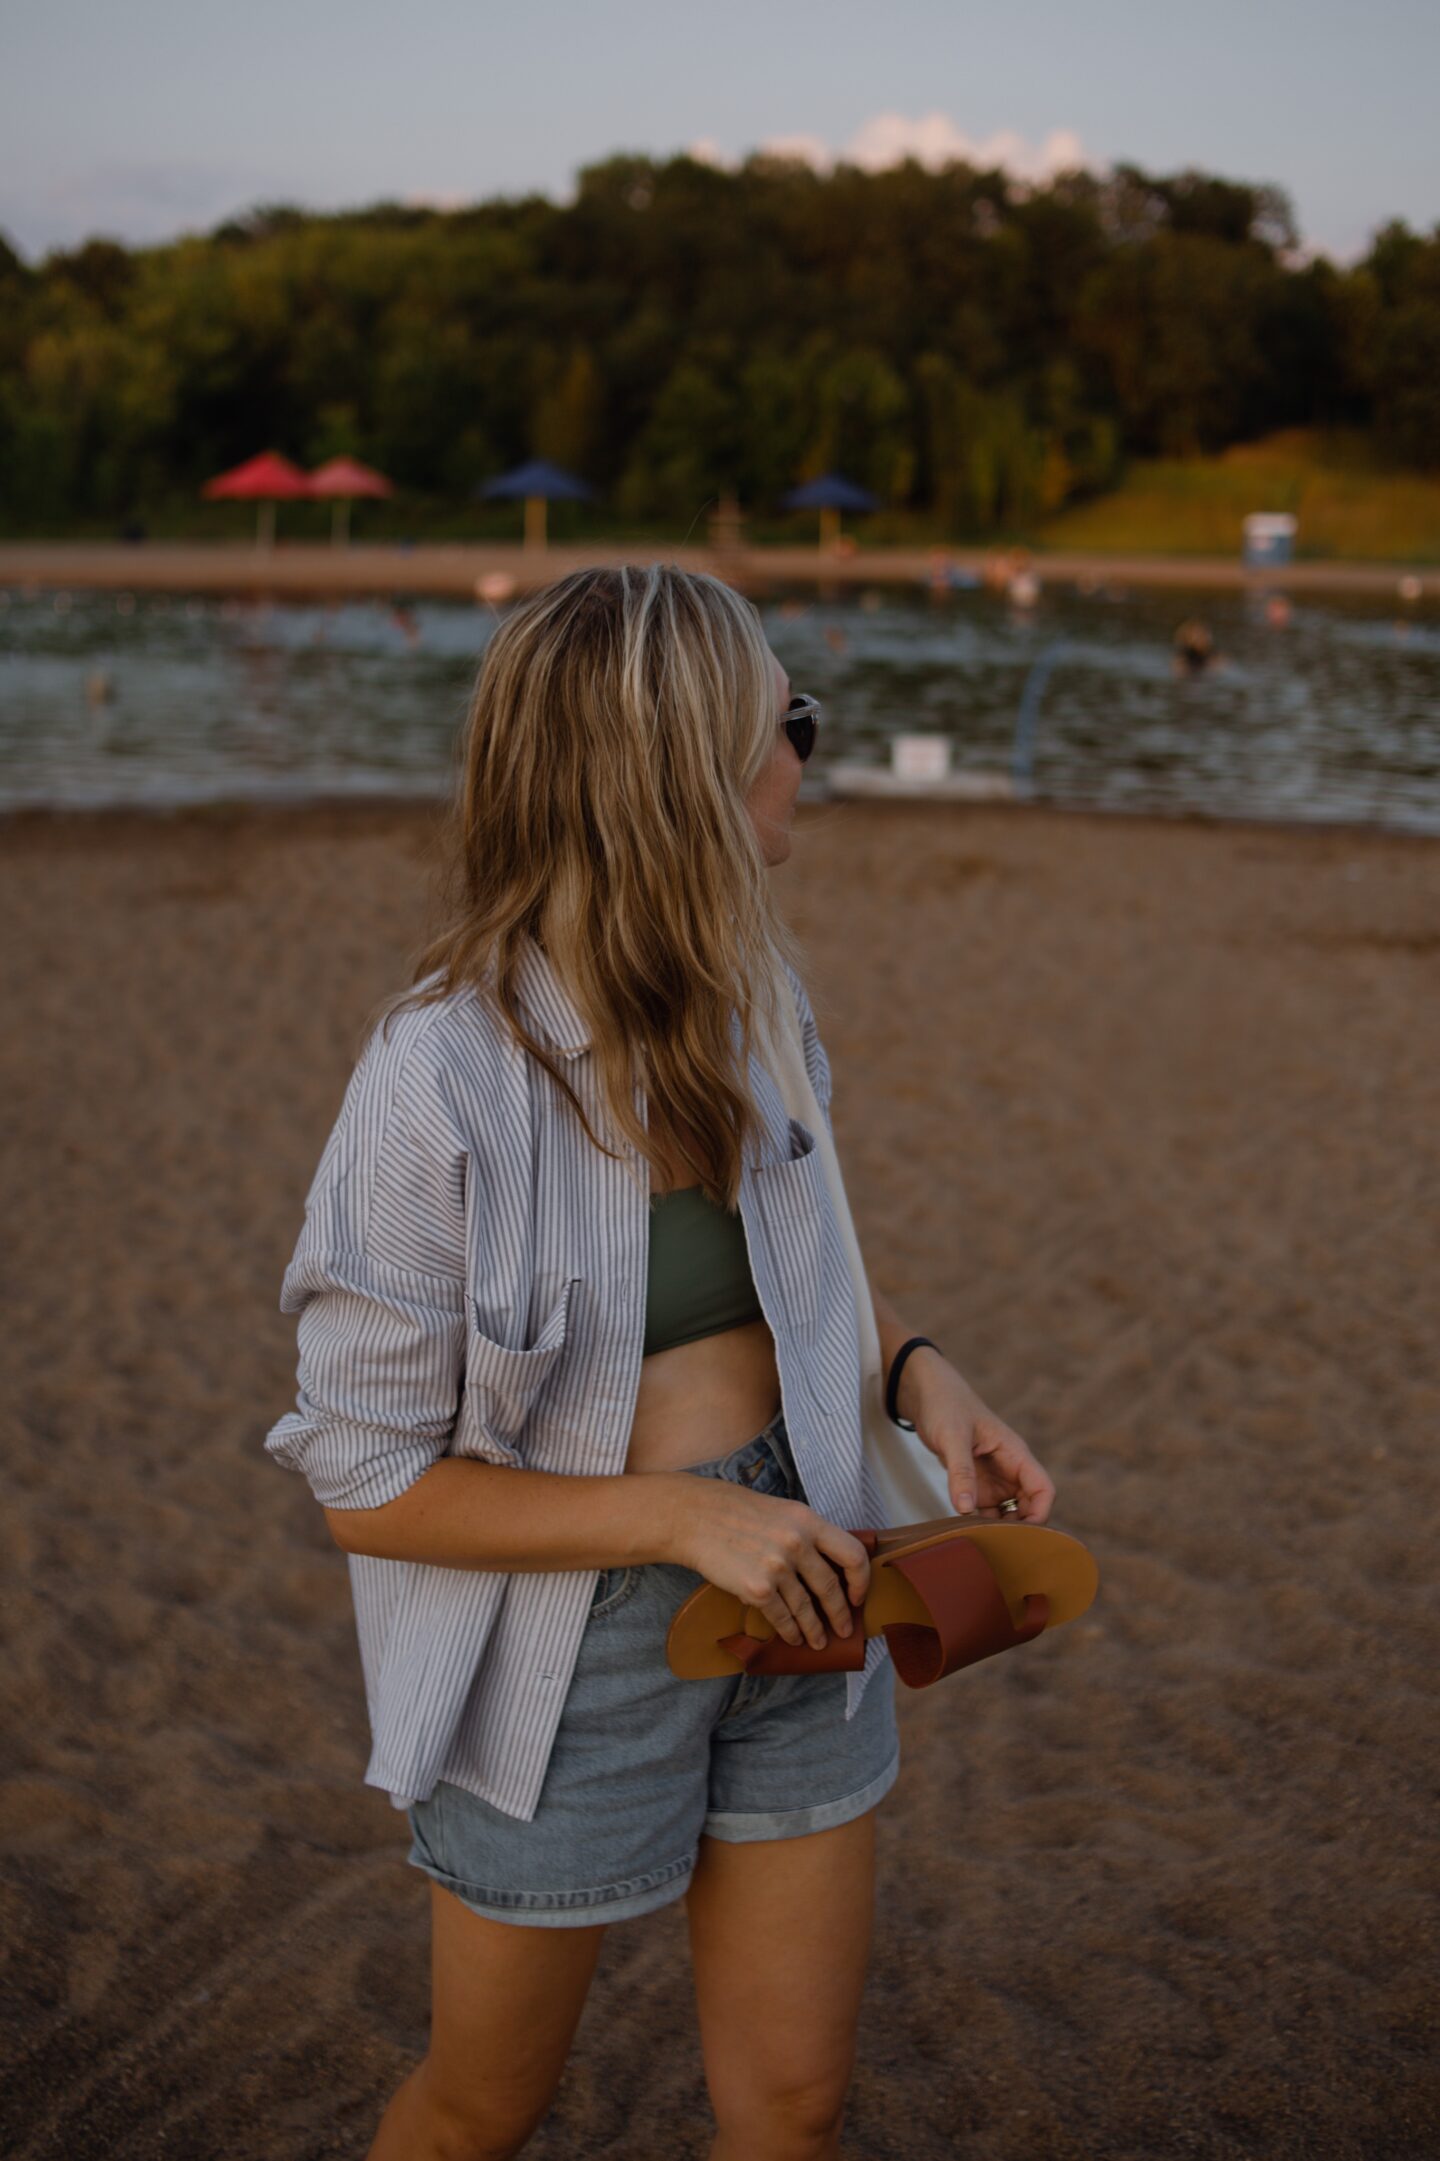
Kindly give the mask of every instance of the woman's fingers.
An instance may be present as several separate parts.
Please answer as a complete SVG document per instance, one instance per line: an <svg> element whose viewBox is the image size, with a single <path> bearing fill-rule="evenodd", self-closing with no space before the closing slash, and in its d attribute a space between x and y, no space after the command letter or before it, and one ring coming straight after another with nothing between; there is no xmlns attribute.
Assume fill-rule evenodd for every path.
<svg viewBox="0 0 1440 2161"><path fill-rule="evenodd" d="M1013 1497L1019 1506L1004 1519L1044 1524L1055 1499L1055 1486L1021 1437L997 1420L985 1420L978 1423L975 1440L975 1462L980 1481L982 1505L978 1513L987 1519L998 1515L998 1502Z"/></svg>
<svg viewBox="0 0 1440 2161"><path fill-rule="evenodd" d="M750 1601L787 1643L824 1648L832 1631L844 1638L860 1626L855 1607L862 1604L870 1583L870 1557L860 1539L802 1505L776 1534L776 1543L765 1570L771 1582L767 1593Z"/></svg>
<svg viewBox="0 0 1440 2161"><path fill-rule="evenodd" d="M806 1642L818 1650L828 1642L831 1629L842 1636L851 1633L855 1624L842 1581L821 1558L817 1567L826 1571L828 1583L817 1582L813 1592L797 1574L792 1573L782 1578L776 1588L779 1610L767 1616L790 1643Z"/></svg>
<svg viewBox="0 0 1440 2161"><path fill-rule="evenodd" d="M827 1631L804 1587L794 1578L790 1583L778 1586L775 1595L779 1609L778 1614L772 1617L778 1632L792 1645L807 1644L820 1649L828 1639Z"/></svg>
<svg viewBox="0 0 1440 2161"><path fill-rule="evenodd" d="M794 1646L809 1642L818 1648L826 1639L813 1605L796 1578L779 1581L758 1607L783 1640Z"/></svg>
<svg viewBox="0 0 1440 2161"><path fill-rule="evenodd" d="M976 1470L968 1437L959 1431L946 1436L942 1458L946 1466L948 1487L955 1514L966 1514L974 1510L978 1499Z"/></svg>
<svg viewBox="0 0 1440 2161"><path fill-rule="evenodd" d="M1056 1498L1054 1483L1027 1450L1024 1461L1018 1469L1013 1489L1018 1505L1015 1515L1021 1520L1036 1524L1044 1524Z"/></svg>
<svg viewBox="0 0 1440 2161"><path fill-rule="evenodd" d="M852 1605L847 1577L838 1572L819 1547L814 1547L778 1576L773 1592L760 1608L786 1641L795 1644L806 1642L816 1649L825 1647L831 1630L842 1637L850 1635L859 1624ZM861 1548L862 1557L868 1573L868 1557Z"/></svg>
<svg viewBox="0 0 1440 2161"><path fill-rule="evenodd" d="M979 1498L977 1466L972 1454L972 1438L966 1428L957 1422L937 1430L933 1429L920 1436L945 1467L951 1507L957 1515L975 1512Z"/></svg>
<svg viewBox="0 0 1440 2161"><path fill-rule="evenodd" d="M1032 1457L1019 1479L1017 1495L1019 1518L1028 1522L1042 1524L1047 1520L1055 1498L1055 1484Z"/></svg>

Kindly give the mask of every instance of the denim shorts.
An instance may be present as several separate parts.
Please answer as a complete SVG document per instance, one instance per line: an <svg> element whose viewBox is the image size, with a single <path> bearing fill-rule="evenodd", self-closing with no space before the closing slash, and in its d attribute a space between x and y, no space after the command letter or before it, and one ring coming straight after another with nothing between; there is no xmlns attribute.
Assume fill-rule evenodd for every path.
<svg viewBox="0 0 1440 2161"><path fill-rule="evenodd" d="M846 1673L680 1679L671 1673L665 1658L665 1638L676 1608L706 1579L683 1564L655 1563L601 1570L533 1819L521 1820L445 1779L406 1811L413 1841L406 1859L483 1916L524 1925L581 1927L640 1916L685 1895L703 1834L733 1843L800 1836L844 1823L874 1807L895 1782L900 1767L892 1663L887 1657L872 1671L855 1717L846 1722ZM778 1496L805 1497L780 1412L760 1434L730 1453L686 1469Z"/></svg>

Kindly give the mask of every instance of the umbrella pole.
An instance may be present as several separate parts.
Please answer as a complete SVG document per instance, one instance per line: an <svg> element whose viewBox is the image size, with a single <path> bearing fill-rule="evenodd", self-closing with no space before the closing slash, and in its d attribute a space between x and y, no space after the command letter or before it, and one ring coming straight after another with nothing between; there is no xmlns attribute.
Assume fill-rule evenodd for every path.
<svg viewBox="0 0 1440 2161"><path fill-rule="evenodd" d="M840 516L838 509L831 507L822 507L820 513L820 546L823 551L833 549L839 536Z"/></svg>
<svg viewBox="0 0 1440 2161"><path fill-rule="evenodd" d="M349 537L349 519L350 503L349 498L337 497L332 506L332 545L348 545Z"/></svg>
<svg viewBox="0 0 1440 2161"><path fill-rule="evenodd" d="M258 548L270 548L274 543L276 510L273 498L260 501L257 512L257 527L256 542Z"/></svg>
<svg viewBox="0 0 1440 2161"><path fill-rule="evenodd" d="M525 527L524 544L528 547L544 547L546 543L546 502L544 497L527 497L525 504Z"/></svg>

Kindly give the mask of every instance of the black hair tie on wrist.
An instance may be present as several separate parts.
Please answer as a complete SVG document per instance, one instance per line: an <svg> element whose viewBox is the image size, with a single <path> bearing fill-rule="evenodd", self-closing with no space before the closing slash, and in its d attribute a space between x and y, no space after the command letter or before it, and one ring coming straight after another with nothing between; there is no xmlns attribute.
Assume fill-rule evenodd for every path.
<svg viewBox="0 0 1440 2161"><path fill-rule="evenodd" d="M901 1345L891 1365L886 1390L886 1412L891 1421L904 1430L913 1432L917 1429L913 1423L898 1416L898 1383L903 1366L910 1353L920 1347L940 1348L932 1340L923 1336L914 1336Z"/></svg>

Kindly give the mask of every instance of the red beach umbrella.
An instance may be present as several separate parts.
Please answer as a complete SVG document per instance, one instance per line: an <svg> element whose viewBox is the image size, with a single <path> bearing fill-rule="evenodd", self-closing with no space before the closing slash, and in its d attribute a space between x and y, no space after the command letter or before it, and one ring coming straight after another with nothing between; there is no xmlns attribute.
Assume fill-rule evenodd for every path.
<svg viewBox="0 0 1440 2161"><path fill-rule="evenodd" d="M306 497L310 494L310 482L302 470L278 453L270 451L253 458L209 481L202 491L206 499L254 499L258 505L256 545L269 546L274 538L276 500Z"/></svg>
<svg viewBox="0 0 1440 2161"><path fill-rule="evenodd" d="M308 491L312 496L333 499L332 543L348 542L349 534L350 502L356 497L387 498L393 495L395 489L384 475L352 458L342 456L328 461L309 476Z"/></svg>

